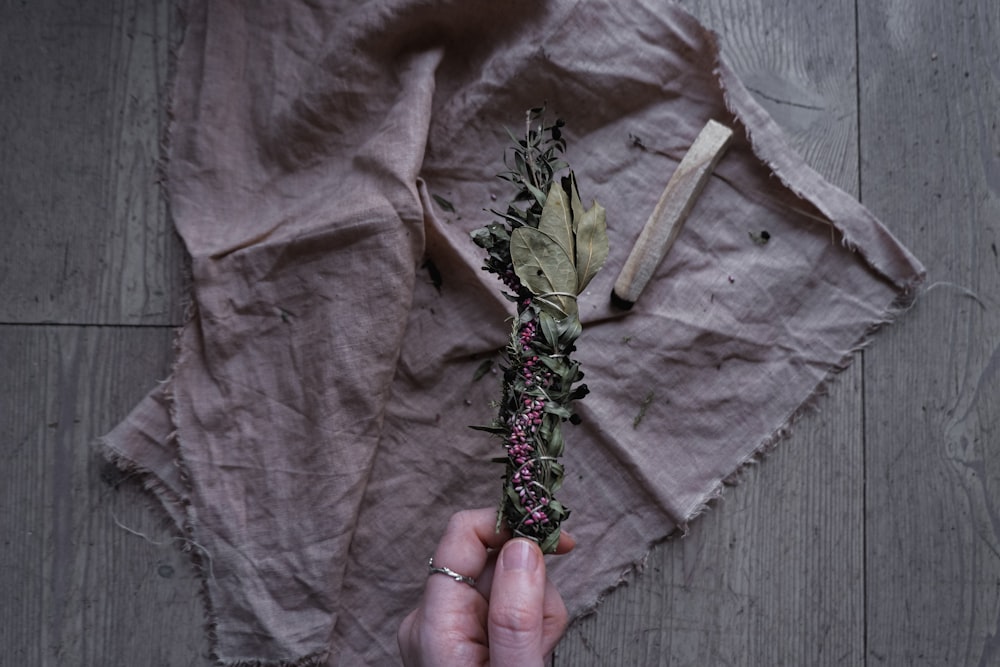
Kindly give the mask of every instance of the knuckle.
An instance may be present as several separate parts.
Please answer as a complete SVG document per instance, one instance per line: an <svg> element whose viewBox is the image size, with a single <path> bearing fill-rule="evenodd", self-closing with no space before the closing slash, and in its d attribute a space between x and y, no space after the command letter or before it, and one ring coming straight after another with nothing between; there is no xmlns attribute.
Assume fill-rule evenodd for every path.
<svg viewBox="0 0 1000 667"><path fill-rule="evenodd" d="M490 607L491 640L495 633L516 640L530 636L536 633L541 623L538 612L531 608L520 606L506 606L502 607Z"/></svg>
<svg viewBox="0 0 1000 667"><path fill-rule="evenodd" d="M461 533L465 531L471 522L471 510L462 510L455 513L448 519L447 532Z"/></svg>

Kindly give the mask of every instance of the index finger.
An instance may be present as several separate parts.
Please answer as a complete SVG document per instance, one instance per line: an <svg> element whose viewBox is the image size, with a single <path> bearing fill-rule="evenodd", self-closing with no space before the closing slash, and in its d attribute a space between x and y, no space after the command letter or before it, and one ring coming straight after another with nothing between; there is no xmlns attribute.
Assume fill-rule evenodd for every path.
<svg viewBox="0 0 1000 667"><path fill-rule="evenodd" d="M471 577L477 581L476 589L488 600L491 587L492 570L490 556L513 536L505 526L500 532L496 531L497 510L492 508L459 511L452 516L434 554L434 566L447 567L459 574ZM453 584L448 586L447 578L431 576L424 595L434 596L426 600L430 602L437 601L435 593L447 596L456 596ZM572 550L577 542L570 534L562 530L555 554L565 554ZM466 599L459 593L459 600ZM438 578L441 582L430 583Z"/></svg>
<svg viewBox="0 0 1000 667"><path fill-rule="evenodd" d="M434 566L439 567L446 567L461 575L477 579L483 572L486 567L490 550L499 549L511 536L507 529L496 532L496 510L488 508L456 512L450 519L444 534L438 544L434 554ZM425 593L428 603L440 602L441 597L452 598L457 587L459 591L467 586L456 587L454 581L449 582L446 577L431 576L427 583Z"/></svg>

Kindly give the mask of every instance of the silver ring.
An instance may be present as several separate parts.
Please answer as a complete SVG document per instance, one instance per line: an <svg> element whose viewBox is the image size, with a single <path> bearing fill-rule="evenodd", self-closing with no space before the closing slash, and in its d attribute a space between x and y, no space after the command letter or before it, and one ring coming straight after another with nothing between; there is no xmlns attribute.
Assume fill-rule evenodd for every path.
<svg viewBox="0 0 1000 667"><path fill-rule="evenodd" d="M428 566L429 574L443 574L455 580L455 581L467 584L472 587L476 587L476 581L474 578L460 574L447 567L438 567L434 566L433 556L428 562Z"/></svg>

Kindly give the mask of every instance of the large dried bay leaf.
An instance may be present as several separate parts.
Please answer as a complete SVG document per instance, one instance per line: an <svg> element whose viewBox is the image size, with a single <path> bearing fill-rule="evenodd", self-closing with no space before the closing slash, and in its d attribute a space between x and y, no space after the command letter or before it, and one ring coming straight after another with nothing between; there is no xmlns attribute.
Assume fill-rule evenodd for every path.
<svg viewBox="0 0 1000 667"><path fill-rule="evenodd" d="M574 233L576 232L581 218L585 213L577 187L575 175L571 170L568 176L562 179L562 184L564 191L570 192L570 200Z"/></svg>
<svg viewBox="0 0 1000 667"><path fill-rule="evenodd" d="M560 243L550 235L538 229L530 227L520 227L511 234L510 252L514 270L519 279L536 297L546 310L552 313L558 319L570 314L576 313L577 273L573 260Z"/></svg>
<svg viewBox="0 0 1000 667"><path fill-rule="evenodd" d="M606 224L606 210L595 201L592 207L583 214L577 224L576 243L576 266L578 277L578 290L581 292L603 265L608 255L609 249Z"/></svg>
<svg viewBox="0 0 1000 667"><path fill-rule="evenodd" d="M553 183L550 188L539 221L538 230L550 236L560 245L572 262L574 255L574 232L571 208L569 198L559 183Z"/></svg>

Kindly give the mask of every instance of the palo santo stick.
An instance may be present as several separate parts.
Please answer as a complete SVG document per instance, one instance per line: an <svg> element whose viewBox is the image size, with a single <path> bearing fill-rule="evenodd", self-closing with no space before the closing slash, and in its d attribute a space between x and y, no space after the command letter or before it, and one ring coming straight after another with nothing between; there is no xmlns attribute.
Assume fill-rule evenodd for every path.
<svg viewBox="0 0 1000 667"><path fill-rule="evenodd" d="M710 119L697 137L669 180L657 204L641 232L615 283L611 297L613 304L624 309L631 308L648 283L656 269L675 241L689 213L717 163L724 153L732 137L732 129Z"/></svg>

